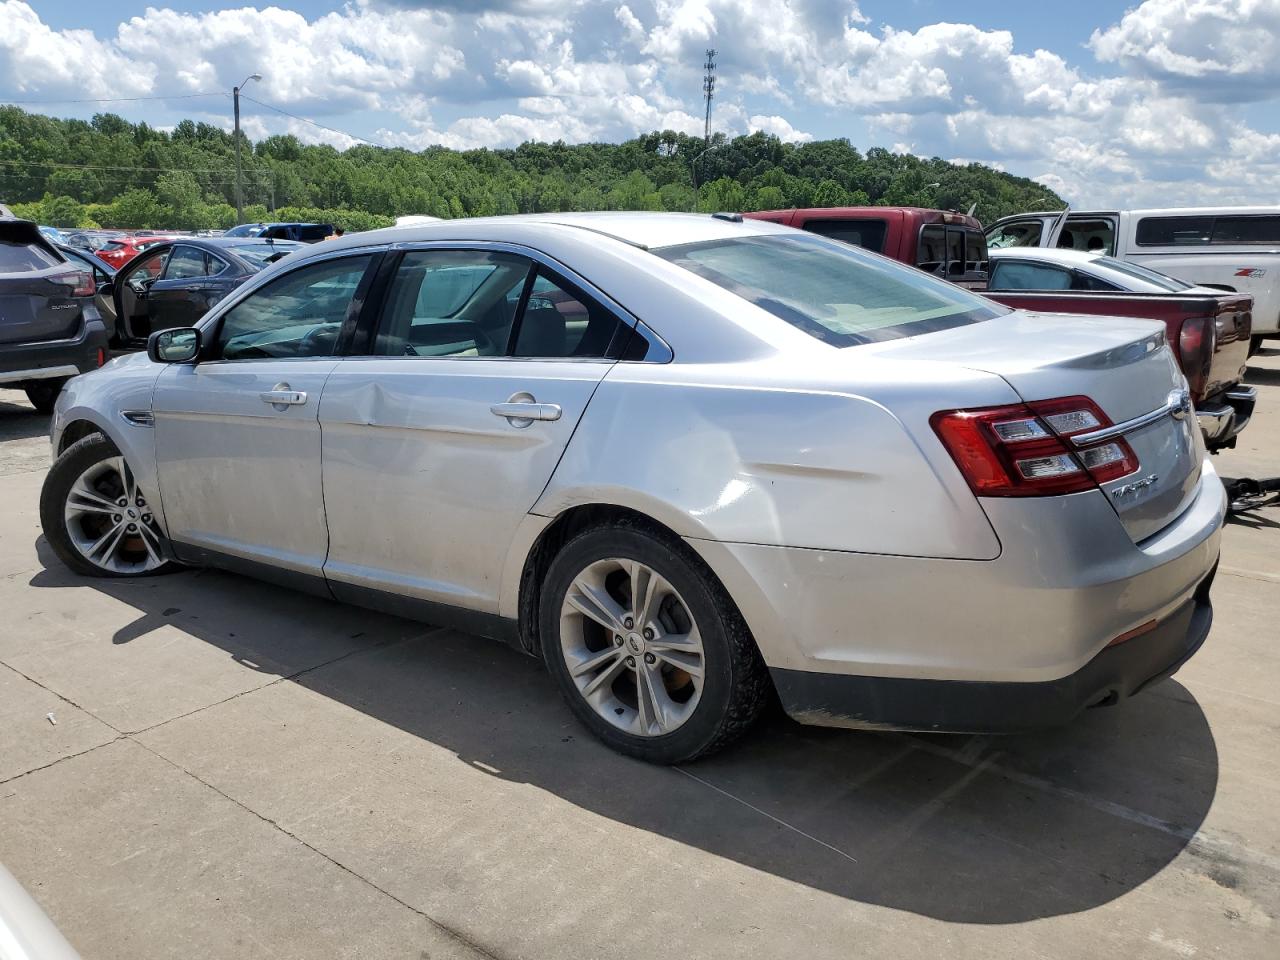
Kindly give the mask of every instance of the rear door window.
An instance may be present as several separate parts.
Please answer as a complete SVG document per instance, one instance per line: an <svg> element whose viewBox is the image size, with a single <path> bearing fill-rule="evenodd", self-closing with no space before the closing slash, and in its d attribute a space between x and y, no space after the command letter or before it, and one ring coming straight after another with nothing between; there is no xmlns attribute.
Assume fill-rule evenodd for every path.
<svg viewBox="0 0 1280 960"><path fill-rule="evenodd" d="M208 258L204 251L185 245L178 245L174 250L167 263L163 279L168 280L175 280L196 278L208 275Z"/></svg>
<svg viewBox="0 0 1280 960"><path fill-rule="evenodd" d="M1115 245L1115 224L1110 218L1096 218L1088 219L1068 217L1065 227L1058 237L1057 247L1108 255L1114 253Z"/></svg>
<svg viewBox="0 0 1280 960"><path fill-rule="evenodd" d="M618 317L611 311L598 304L566 282L549 275L539 266L539 272L532 286L520 320L512 352L514 357L537 358L602 358L607 356L620 324Z"/></svg>
<svg viewBox="0 0 1280 960"><path fill-rule="evenodd" d="M802 227L811 232L879 253L884 252L887 224L883 219L852 219L846 220L825 219L821 220L807 220Z"/></svg>
<svg viewBox="0 0 1280 960"><path fill-rule="evenodd" d="M297 228L298 235L295 239L305 242L317 242L322 241L334 231L331 225L305 225Z"/></svg>
<svg viewBox="0 0 1280 960"><path fill-rule="evenodd" d="M1020 260L1000 260L992 263L988 288L992 291L1010 291L1023 290L1042 291L1063 290L1072 289L1072 271L1060 267Z"/></svg>

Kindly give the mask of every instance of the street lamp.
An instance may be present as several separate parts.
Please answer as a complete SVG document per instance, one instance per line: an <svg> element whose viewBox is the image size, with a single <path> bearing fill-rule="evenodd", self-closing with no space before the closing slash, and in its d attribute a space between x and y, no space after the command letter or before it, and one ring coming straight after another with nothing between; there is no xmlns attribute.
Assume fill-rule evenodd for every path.
<svg viewBox="0 0 1280 960"><path fill-rule="evenodd" d="M235 180L236 222L238 226L243 220L243 201L242 186L240 112L240 93L243 87L250 81L262 81L261 75L255 73L249 76L237 86L233 87L234 138L235 160Z"/></svg>

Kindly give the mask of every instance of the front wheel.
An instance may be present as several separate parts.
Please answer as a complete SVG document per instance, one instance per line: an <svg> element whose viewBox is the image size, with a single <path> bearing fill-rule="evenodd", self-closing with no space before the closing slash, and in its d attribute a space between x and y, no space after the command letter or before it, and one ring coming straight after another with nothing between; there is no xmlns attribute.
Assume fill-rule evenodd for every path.
<svg viewBox="0 0 1280 960"><path fill-rule="evenodd" d="M539 629L544 659L576 716L600 739L618 751L656 763L677 763L711 753L740 736L757 717L768 700L769 676L746 626L724 590L679 541L669 541L638 525L620 522L588 531L567 543L549 567L541 597Z"/></svg>
<svg viewBox="0 0 1280 960"><path fill-rule="evenodd" d="M94 433L74 443L59 456L47 474L40 498L40 517L45 536L57 556L73 570L84 575L103 577L135 577L167 571L175 566L168 560L166 546L149 504L137 486L133 472L115 445L106 436Z"/></svg>

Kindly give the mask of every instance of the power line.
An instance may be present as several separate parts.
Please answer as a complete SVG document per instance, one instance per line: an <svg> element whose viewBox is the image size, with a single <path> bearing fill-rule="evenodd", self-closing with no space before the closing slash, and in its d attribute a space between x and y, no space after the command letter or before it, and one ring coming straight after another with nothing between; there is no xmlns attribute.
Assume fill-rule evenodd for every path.
<svg viewBox="0 0 1280 960"><path fill-rule="evenodd" d="M16 100L4 98L0 98L0 103L22 105L85 103L135 102L191 99L203 97L225 97L230 95L224 92L209 92L181 95L95 98L37 99Z"/></svg>
<svg viewBox="0 0 1280 960"><path fill-rule="evenodd" d="M267 108L295 120L309 124L333 133L339 134L364 143L386 149L401 149L342 130L325 125L311 119L293 114L273 105L251 97L241 92L241 98Z"/></svg>
<svg viewBox="0 0 1280 960"><path fill-rule="evenodd" d="M140 173L182 172L234 176L233 171L221 168L196 168L182 167L172 168L79 164L44 161L14 160L0 160L0 164L31 167L36 166L68 169L107 170ZM272 170L245 170L248 175L270 175Z"/></svg>

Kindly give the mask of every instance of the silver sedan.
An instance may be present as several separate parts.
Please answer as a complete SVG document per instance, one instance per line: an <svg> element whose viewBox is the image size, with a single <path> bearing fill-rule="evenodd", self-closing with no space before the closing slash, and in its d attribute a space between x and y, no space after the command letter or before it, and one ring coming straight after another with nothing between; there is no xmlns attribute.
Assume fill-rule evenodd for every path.
<svg viewBox="0 0 1280 960"><path fill-rule="evenodd" d="M348 236L287 256L223 301L194 327L155 333L147 351L70 382L58 402L51 436L57 457L41 497L42 526L58 557L81 574L130 578L185 564L215 565L347 601L505 639L543 660L578 718L612 747L655 762L677 762L710 752L744 731L775 690L787 712L804 722L870 728L1003 731L1066 721L1086 706L1117 701L1173 671L1205 640L1225 497L1193 422L1185 384L1158 323L1016 313L867 251L773 224L724 216L616 213L448 221Z"/></svg>

